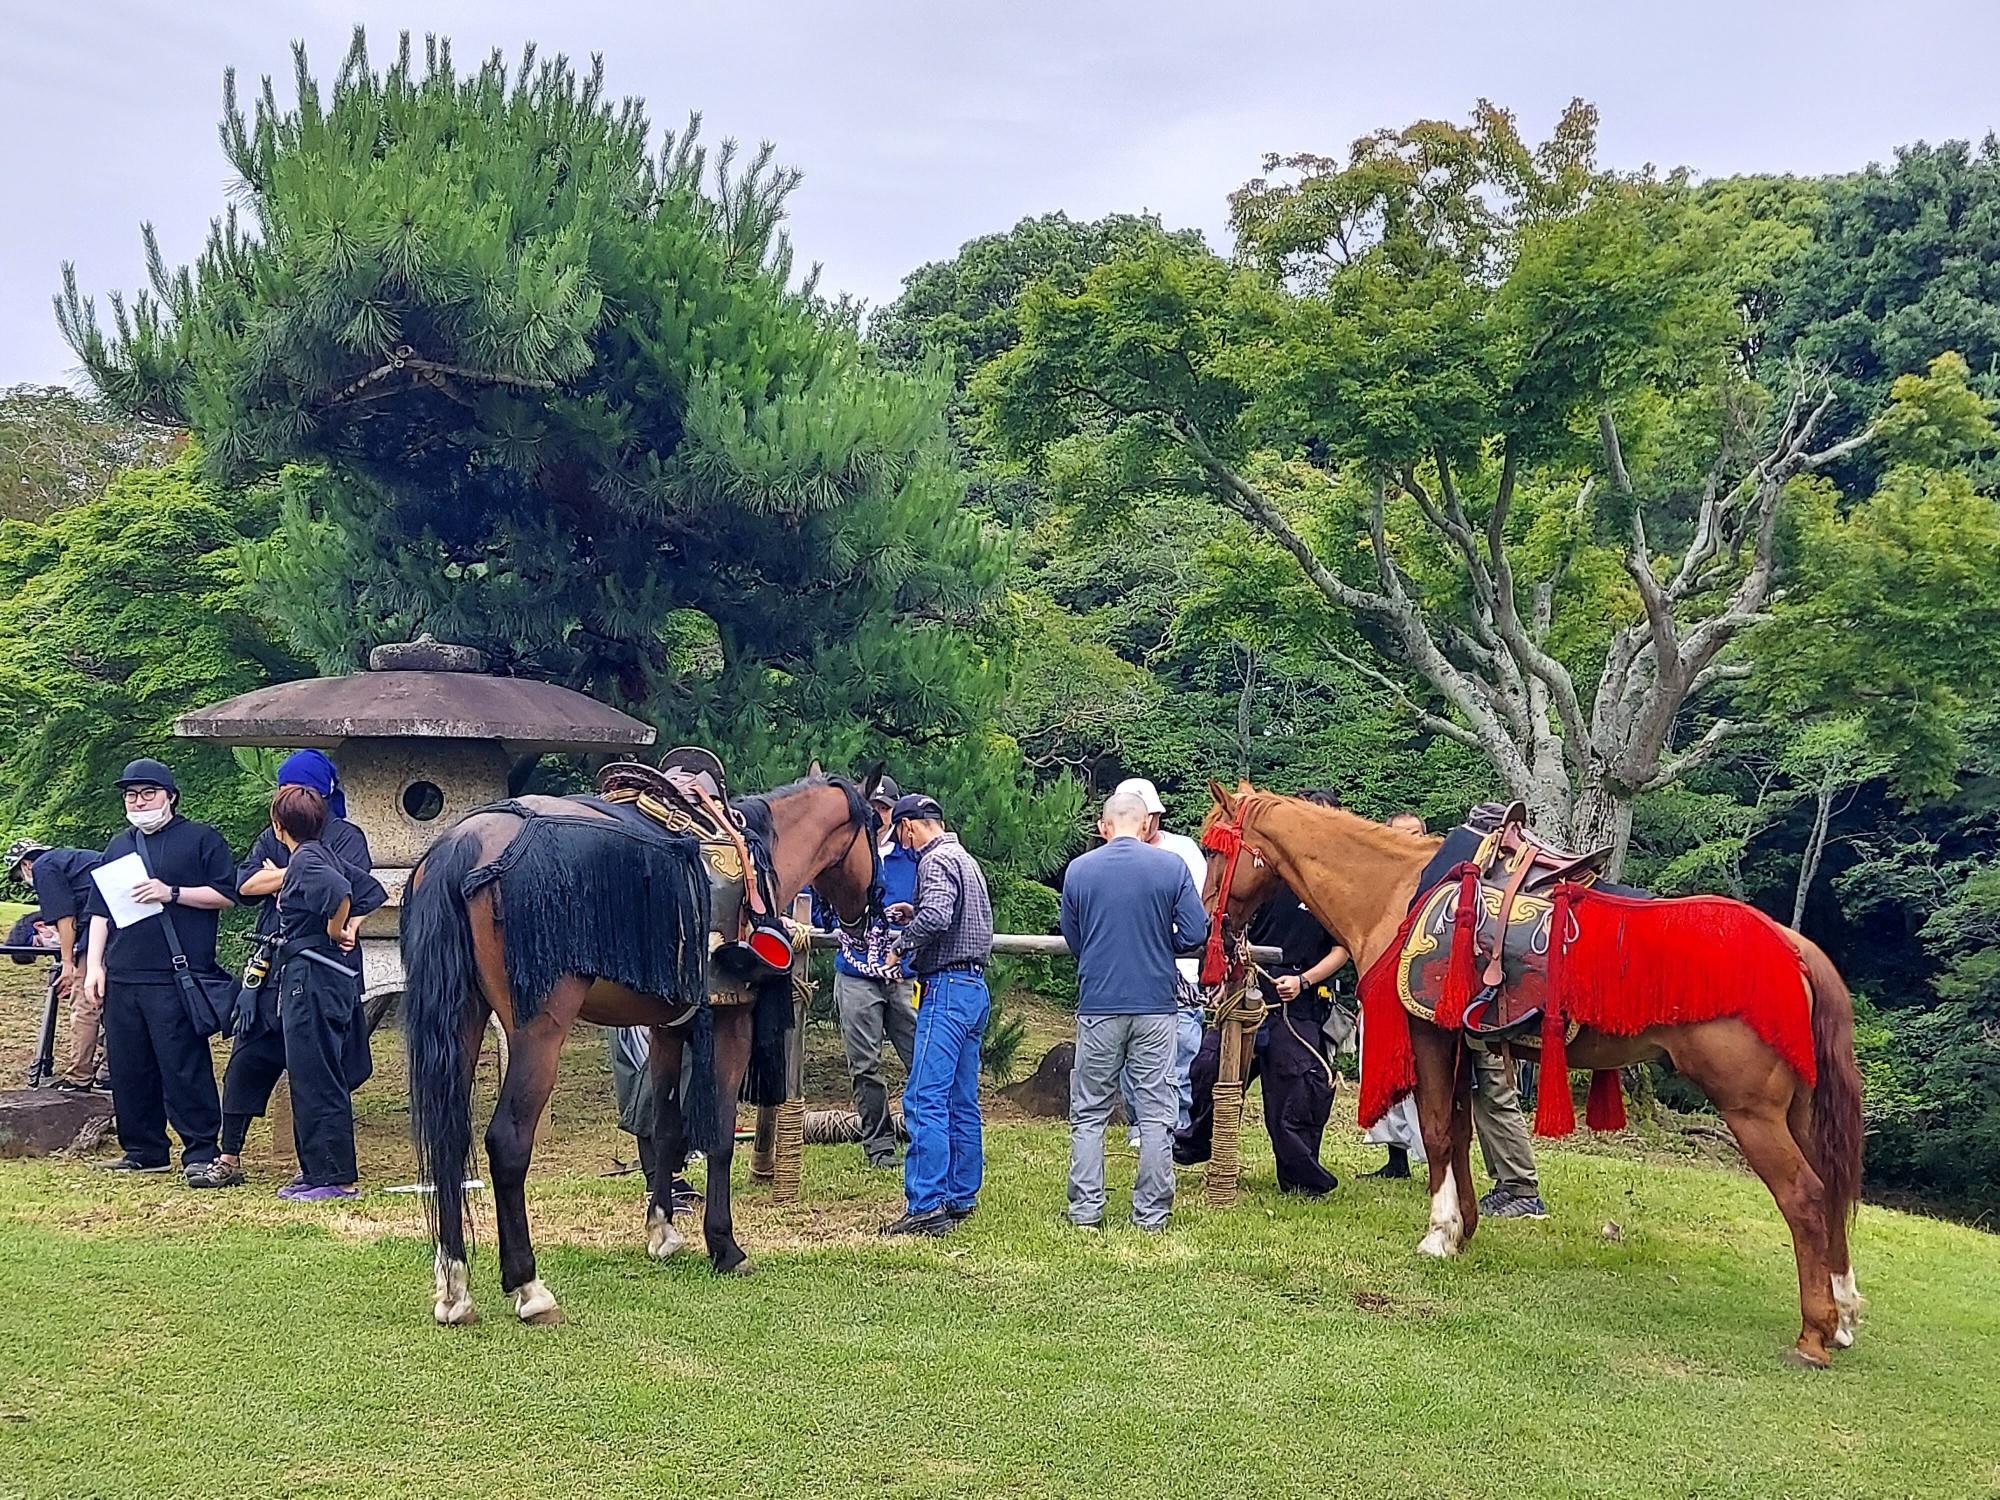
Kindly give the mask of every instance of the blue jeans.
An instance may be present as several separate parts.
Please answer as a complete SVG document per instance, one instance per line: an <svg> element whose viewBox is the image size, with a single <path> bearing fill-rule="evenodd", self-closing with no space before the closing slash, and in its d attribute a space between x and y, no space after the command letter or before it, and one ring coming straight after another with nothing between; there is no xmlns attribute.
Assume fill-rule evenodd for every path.
<svg viewBox="0 0 2000 1500"><path fill-rule="evenodd" d="M1193 1100L1191 1067L1201 1047L1204 1033L1203 1013L1200 1009L1182 1006L1176 1013L1175 1047L1170 1075L1177 1092L1176 1133L1186 1133L1190 1124ZM1132 1071L1128 1065L1120 1074L1119 1084L1128 1123L1136 1131L1139 1118L1139 1109Z"/></svg>
<svg viewBox="0 0 2000 1500"><path fill-rule="evenodd" d="M967 972L946 972L925 977L921 983L912 1060L903 1093L903 1111L909 1142L905 1160L905 1187L908 1212L921 1215L944 1206L971 1207L983 1181L982 1130L978 1094L981 1041L991 1001L983 975Z"/></svg>

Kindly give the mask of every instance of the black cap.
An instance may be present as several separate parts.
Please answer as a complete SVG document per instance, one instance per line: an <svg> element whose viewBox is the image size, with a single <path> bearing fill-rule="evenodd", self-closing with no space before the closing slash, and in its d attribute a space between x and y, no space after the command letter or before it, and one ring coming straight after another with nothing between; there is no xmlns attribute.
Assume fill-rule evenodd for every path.
<svg viewBox="0 0 2000 1500"><path fill-rule="evenodd" d="M944 815L940 806L932 797L919 793L912 793L899 797L891 810L891 824L914 818L939 821L943 821Z"/></svg>
<svg viewBox="0 0 2000 1500"><path fill-rule="evenodd" d="M896 781L885 773L879 778L870 797L871 803L887 802L893 804L902 797L901 789Z"/></svg>
<svg viewBox="0 0 2000 1500"><path fill-rule="evenodd" d="M137 785L158 785L170 793L178 794L178 786L170 769L159 760L148 758L140 758L129 762L114 785L122 790Z"/></svg>

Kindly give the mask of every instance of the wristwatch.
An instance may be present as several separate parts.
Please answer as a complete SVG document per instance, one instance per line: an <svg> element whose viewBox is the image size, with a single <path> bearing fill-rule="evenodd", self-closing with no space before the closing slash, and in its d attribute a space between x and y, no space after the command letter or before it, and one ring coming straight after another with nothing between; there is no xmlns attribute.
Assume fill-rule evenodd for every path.
<svg viewBox="0 0 2000 1500"><path fill-rule="evenodd" d="M181 896L181 887L177 885L170 886L170 892L168 904L179 904Z"/></svg>

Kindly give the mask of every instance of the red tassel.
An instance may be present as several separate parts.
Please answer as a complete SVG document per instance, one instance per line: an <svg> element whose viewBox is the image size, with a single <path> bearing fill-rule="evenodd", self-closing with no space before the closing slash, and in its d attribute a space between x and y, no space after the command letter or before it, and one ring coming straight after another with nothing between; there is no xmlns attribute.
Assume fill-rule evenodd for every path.
<svg viewBox="0 0 2000 1500"><path fill-rule="evenodd" d="M1624 1130L1627 1123L1619 1072L1615 1069L1601 1069L1593 1073L1586 1104L1586 1123L1591 1130L1601 1132Z"/></svg>
<svg viewBox="0 0 2000 1500"><path fill-rule="evenodd" d="M1358 988L1361 1007L1361 1081L1358 1097L1357 1119L1363 1129L1373 1126L1404 1096L1415 1088L1415 1058L1408 1016L1397 992L1397 966L1402 944L1399 938L1370 968Z"/></svg>
<svg viewBox="0 0 2000 1500"><path fill-rule="evenodd" d="M1434 1016L1437 1026L1452 1030L1463 1029L1466 1008L1478 987L1477 936L1481 911L1478 868L1468 863L1459 868L1459 886L1451 951L1439 1001Z"/></svg>
<svg viewBox="0 0 2000 1500"><path fill-rule="evenodd" d="M1223 930L1229 895L1242 849L1241 828L1236 825L1217 822L1204 833L1203 842L1208 849L1226 855L1225 866L1216 899L1215 909L1210 918L1209 932L1198 977L1200 984L1210 987L1221 984L1228 977L1229 963L1224 946Z"/></svg>
<svg viewBox="0 0 2000 1500"><path fill-rule="evenodd" d="M1572 1134L1577 1126L1566 1057L1567 1024L1552 1004L1543 1013L1534 1134L1545 1137L1563 1137Z"/></svg>

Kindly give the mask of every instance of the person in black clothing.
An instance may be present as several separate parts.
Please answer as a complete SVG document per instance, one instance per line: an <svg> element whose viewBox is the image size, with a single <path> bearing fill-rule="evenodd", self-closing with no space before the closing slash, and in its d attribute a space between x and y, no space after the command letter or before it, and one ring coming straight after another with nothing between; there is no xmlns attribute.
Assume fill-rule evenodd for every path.
<svg viewBox="0 0 2000 1500"><path fill-rule="evenodd" d="M102 893L93 887L86 913L93 917L84 984L88 995L101 1004L121 1157L102 1163L108 1170L162 1172L170 1165L169 1121L180 1138L189 1185L198 1185L218 1151L220 1108L209 1047L190 1016L175 973L165 925L169 912L190 970L199 975L218 975L215 948L219 912L234 904L234 864L224 837L212 826L186 819L178 813L179 792L171 771L157 760L139 759L128 764L118 782L130 828L114 837L103 853L106 863L142 850L149 874L132 891L137 900L160 904L162 911L115 929Z"/></svg>
<svg viewBox="0 0 2000 1500"><path fill-rule="evenodd" d="M1265 1124L1273 1146L1280 1189L1318 1197L1337 1187L1337 1179L1319 1162L1318 1155L1333 1099L1333 1075L1326 1055L1323 1029L1330 1012L1333 976L1350 961L1347 950L1335 942L1292 891L1283 886L1252 915L1247 936L1253 945L1279 947L1283 960L1259 974L1259 989L1268 1012L1256 1036L1248 1079L1262 1078ZM1210 1027L1191 1070L1195 1098L1188 1128L1175 1137L1175 1160L1184 1165L1206 1161L1211 1153L1214 1086L1219 1070L1221 1032ZM1332 791L1315 789L1298 794L1304 799L1328 806L1341 805Z"/></svg>
<svg viewBox="0 0 2000 1500"><path fill-rule="evenodd" d="M356 1168L352 1100L353 1047L350 1043L360 1005L360 975L345 959L341 941L349 935L355 887L346 870L320 839L329 818L325 801L308 787L281 786L272 803L273 827L290 855L278 894L277 941L266 986L275 986L284 1047L283 1062L290 1084L299 1179L278 1191L281 1198L309 1201L355 1196Z"/></svg>
<svg viewBox="0 0 2000 1500"><path fill-rule="evenodd" d="M53 925L61 962L56 981L58 997L72 1001L64 1063L53 1087L62 1092L91 1092L96 1085L100 1052L101 1008L90 1000L77 981L82 977L81 953L87 948L88 918L84 915L92 892L90 874L103 859L97 851L72 848L51 848L29 838L11 844L5 857L7 871L34 890L39 918Z"/></svg>
<svg viewBox="0 0 2000 1500"><path fill-rule="evenodd" d="M223 1123L216 1186L235 1186L244 1180L239 1161L251 1120L263 1116L285 1065L286 1042L280 1015L280 987L267 967L264 983L245 991L236 1016L232 1049L222 1082ZM350 916L336 940L336 959L360 974L356 946L362 919L386 903L386 892L372 874L372 857L363 831L343 817L345 804L333 764L321 751L307 750L288 757L278 770L279 787L305 787L323 797L326 811L317 846L339 866L351 889ZM239 899L258 899L256 937L267 957L278 939L280 917L277 896L292 858L274 823L262 831L236 873ZM359 1087L373 1071L365 1016L357 1005L344 1047L350 1089Z"/></svg>

